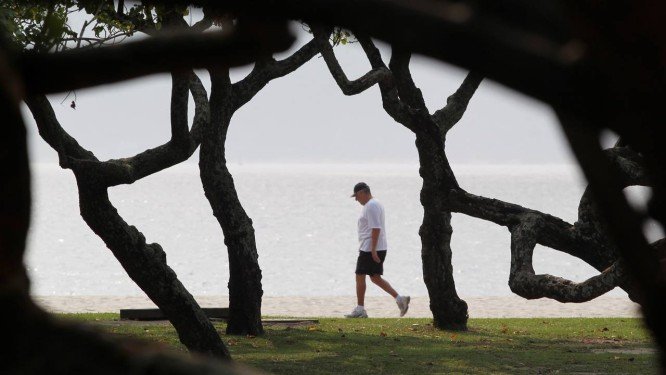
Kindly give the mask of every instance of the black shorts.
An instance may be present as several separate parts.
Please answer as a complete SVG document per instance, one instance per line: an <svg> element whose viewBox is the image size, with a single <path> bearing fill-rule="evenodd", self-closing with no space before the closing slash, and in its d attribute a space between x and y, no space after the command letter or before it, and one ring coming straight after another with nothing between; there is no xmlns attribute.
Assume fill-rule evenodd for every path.
<svg viewBox="0 0 666 375"><path fill-rule="evenodd" d="M377 251L377 255L378 255L381 261L380 263L375 262L372 258L372 253L370 252L359 251L359 255L357 261L355 274L360 275L364 274L367 275L383 275L383 263L386 257L387 250L382 251Z"/></svg>

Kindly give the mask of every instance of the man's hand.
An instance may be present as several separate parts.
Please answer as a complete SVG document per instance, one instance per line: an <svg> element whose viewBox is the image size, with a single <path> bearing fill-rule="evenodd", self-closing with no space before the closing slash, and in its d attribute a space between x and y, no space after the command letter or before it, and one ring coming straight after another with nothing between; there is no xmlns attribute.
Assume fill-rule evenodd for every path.
<svg viewBox="0 0 666 375"><path fill-rule="evenodd" d="M381 263L381 259L379 257L377 253L376 248L378 241L381 228L372 228L371 233L371 245L370 250L371 248L372 259L377 263Z"/></svg>

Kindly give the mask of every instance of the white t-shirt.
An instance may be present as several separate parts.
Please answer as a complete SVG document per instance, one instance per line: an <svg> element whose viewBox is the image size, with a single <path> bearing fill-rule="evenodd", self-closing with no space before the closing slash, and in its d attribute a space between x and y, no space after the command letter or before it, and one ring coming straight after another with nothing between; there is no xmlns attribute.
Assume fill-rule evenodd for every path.
<svg viewBox="0 0 666 375"><path fill-rule="evenodd" d="M378 201L373 198L368 201L363 207L358 222L358 233L359 237L360 251L369 252L371 251L371 234L373 228L379 228L380 230L379 236L376 248L377 251L387 250L386 230L385 227L384 208Z"/></svg>

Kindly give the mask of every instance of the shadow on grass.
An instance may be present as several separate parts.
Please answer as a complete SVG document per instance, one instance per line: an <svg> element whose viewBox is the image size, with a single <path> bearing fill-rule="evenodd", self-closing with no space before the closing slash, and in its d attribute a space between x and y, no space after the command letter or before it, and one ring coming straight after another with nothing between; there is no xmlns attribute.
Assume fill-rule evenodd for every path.
<svg viewBox="0 0 666 375"><path fill-rule="evenodd" d="M225 336L225 323L214 323L236 361L278 374L354 374L365 373L382 374L461 373L494 374L539 373L588 373L597 374L656 373L656 355L651 349L653 345L638 319L472 319L467 332L449 332L434 329L428 319L321 319L320 324L299 326L266 325L266 335L259 337ZM176 350L185 351L170 324L120 322L109 316L82 316L75 318L90 322L102 329L120 335L130 335L160 342Z"/></svg>
<svg viewBox="0 0 666 375"><path fill-rule="evenodd" d="M410 373L542 373L559 372L618 373L655 372L656 357L651 353L625 355L621 353L599 353L594 351L605 346L635 348L650 346L644 341L617 341L611 343L581 339L545 338L501 325L495 330L472 327L471 332L455 333L436 330L426 324L419 323L400 325L393 322L386 324L380 320L352 323L330 321L318 326L285 329L271 328L264 337L232 339L230 347L236 360L276 373L342 374L357 373L385 373L389 374Z"/></svg>

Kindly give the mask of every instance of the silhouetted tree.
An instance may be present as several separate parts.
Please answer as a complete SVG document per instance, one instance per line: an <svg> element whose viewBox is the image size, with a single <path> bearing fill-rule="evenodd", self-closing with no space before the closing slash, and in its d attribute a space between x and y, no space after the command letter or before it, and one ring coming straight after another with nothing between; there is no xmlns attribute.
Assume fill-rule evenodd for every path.
<svg viewBox="0 0 666 375"><path fill-rule="evenodd" d="M34 95L24 99L36 121L41 137L58 153L60 166L72 170L77 182L81 215L90 228L104 241L130 277L163 312L175 327L182 343L191 350L223 358L229 358L229 353L214 327L195 300L178 279L176 273L167 265L166 254L158 243L147 244L144 236L137 228L126 223L119 214L108 198L108 188L121 184L130 184L142 178L172 166L189 158L197 147L200 139L199 128L210 118L206 90L193 72L172 73L171 120L171 138L167 143L128 158L101 161L91 152L85 149L61 127L48 100L45 95ZM67 17L61 18L60 27L55 26L50 14L68 12L68 8L60 4L51 3L29 14L33 15L42 12L45 16L28 19L37 27L25 29L38 29L37 35L47 35L54 28L67 29ZM47 41L24 42L23 47L43 53L68 44L61 35L55 34L51 36L52 44ZM188 91L192 93L195 102L196 112L191 131L187 121ZM115 25L109 25L109 29L116 30L118 35L126 34ZM77 35L77 40L69 42L79 44L85 36ZM166 22L174 22L174 17Z"/></svg>
<svg viewBox="0 0 666 375"><path fill-rule="evenodd" d="M236 191L233 178L227 167L225 154L227 133L234 113L248 102L272 80L286 75L292 72L315 56L318 52L314 42L310 41L289 57L278 62L269 55L261 56L256 62L253 69L246 77L235 83L231 82L228 69L211 69L211 95L210 99L211 121L204 126L199 161L201 178L206 196L223 231L229 258L229 299L230 316L227 328L228 334L250 334L255 335L263 333L261 322L261 298L263 293L261 285L261 270L258 263L258 255L252 221L243 208Z"/></svg>
<svg viewBox="0 0 666 375"><path fill-rule="evenodd" d="M261 313L261 300L262 294L261 275L252 222L245 212L235 190L233 179L226 166L225 153L226 134L233 113L247 102L272 80L292 72L315 55L317 50L311 42L283 61L275 61L270 54L259 57L251 74L237 83L230 82L228 69L218 68L210 70L212 91L210 103L198 77L193 72L179 80L181 87L184 81L191 80L190 88L198 111L191 132L185 121L187 114L187 91L177 91L175 72L172 100L172 140L167 144L134 157L76 169L68 159L83 159L90 156L83 150L63 155L61 138L70 138L59 126L45 97L26 100L38 123L42 136L61 154L61 165L75 171L82 199L82 216L95 232L102 237L112 250L121 246L149 246L155 249L156 260L166 258L157 244L147 245L141 234L129 236L125 245L109 237L114 231L108 218L99 216L104 205L94 200L100 189L84 189L90 180L101 181L108 187L120 183L132 183L138 179L186 160L203 140L200 161L201 177L205 193L223 231L229 259L229 318L226 332L232 334L262 334ZM159 34L158 29L202 32L218 24L229 34L234 27L228 14L205 15L203 19L190 28L182 18L184 8L176 7L162 9L155 13L151 7L134 6L127 12L106 8L108 4L94 10L100 15L95 20L104 19L103 25L117 31L117 37L123 37L130 32L139 31L151 35ZM45 41L39 39L46 31L24 39L23 43L32 47L44 45L46 49L68 50L73 43L79 49L101 45L110 38L95 34L95 39L63 31L64 36L55 35ZM142 289L159 286L149 282L151 275L145 272L158 268L139 266L136 259L114 251L117 258ZM159 304L156 297L151 297L162 310L168 311L167 300L173 305L183 298L162 298ZM44 25L49 15L33 20L35 24ZM68 27L66 16L61 21L65 31ZM200 344L205 346L205 340L189 340ZM64 5L57 5L60 13L64 13ZM107 198L105 204L112 208ZM93 23L92 30L99 30ZM85 22L82 31L88 26ZM100 177L102 173L110 175Z"/></svg>
<svg viewBox="0 0 666 375"><path fill-rule="evenodd" d="M323 28L314 28L313 32L321 52L333 77L346 95L353 95L363 91L375 84L379 85L384 109L392 118L415 134L420 164L419 172L423 180L421 202L424 209L424 218L419 231L422 246L421 253L424 280L430 299L430 307L436 327L454 330L467 330L468 305L457 296L451 261L451 214L446 205L449 193L459 187L444 152L446 134L462 116L468 103L483 78L471 72L456 93L450 97L445 107L431 115L427 109L421 93L412 80L409 70L410 53L395 48L388 67L384 62L378 50L368 36L356 35L373 69L358 80L349 81L335 57L328 36L330 32Z"/></svg>
<svg viewBox="0 0 666 375"><path fill-rule="evenodd" d="M578 222L570 224L556 217L510 203L469 194L458 184L445 154L446 134L461 118L482 77L470 72L456 92L448 98L446 106L430 115L420 91L412 80L409 68L410 52L393 47L390 63L387 67L370 39L365 36L357 37L372 66L372 71L355 81L349 81L344 74L325 35L314 31L331 73L346 95L353 95L378 83L385 111L395 120L414 132L420 163L420 173L424 181L421 198L424 209L424 220L419 232L421 236L424 280L428 288L435 325L447 329L464 329L467 317L467 308L457 297L452 275L450 242L452 230L450 222L451 212L461 213L508 227L511 234L511 259L509 285L513 292L527 299L550 298L563 302L584 302L595 298L619 286L626 290L634 301L642 300L625 271L617 248L613 245L588 188L581 199ZM579 283L548 274L536 275L533 268L533 251L537 243L579 258L599 270L600 274ZM641 156L626 146L619 145L606 151L608 158L623 174L623 186L646 185L650 182Z"/></svg>

